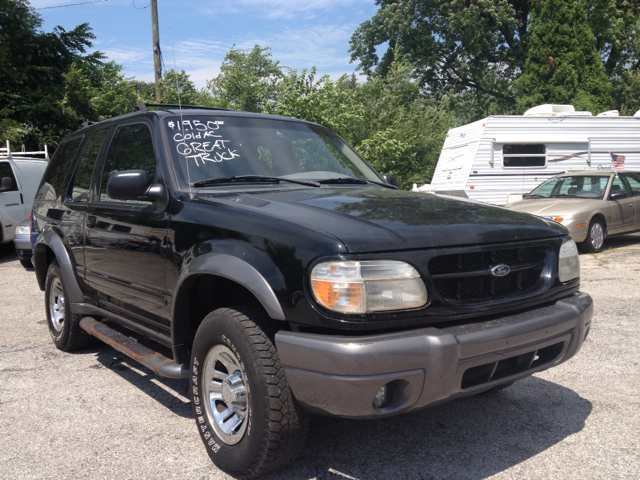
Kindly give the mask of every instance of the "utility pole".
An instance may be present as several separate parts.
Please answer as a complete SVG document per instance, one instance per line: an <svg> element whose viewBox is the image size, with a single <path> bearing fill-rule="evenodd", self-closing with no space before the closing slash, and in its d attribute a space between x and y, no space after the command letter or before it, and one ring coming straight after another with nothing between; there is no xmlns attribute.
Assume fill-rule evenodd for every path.
<svg viewBox="0 0 640 480"><path fill-rule="evenodd" d="M161 102L161 93L159 81L161 77L161 66L159 36L159 34L157 4L157 0L150 0L151 9L152 25L153 48L155 81L155 90L156 102Z"/></svg>

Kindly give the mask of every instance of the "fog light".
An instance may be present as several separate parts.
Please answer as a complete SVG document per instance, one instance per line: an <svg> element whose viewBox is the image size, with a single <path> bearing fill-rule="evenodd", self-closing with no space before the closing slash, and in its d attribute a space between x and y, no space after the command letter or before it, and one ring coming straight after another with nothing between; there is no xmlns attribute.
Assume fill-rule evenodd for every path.
<svg viewBox="0 0 640 480"><path fill-rule="evenodd" d="M390 389L388 383L382 387L380 389L375 395L373 400L373 404L375 408L383 408L389 405L392 399L393 394L391 389Z"/></svg>

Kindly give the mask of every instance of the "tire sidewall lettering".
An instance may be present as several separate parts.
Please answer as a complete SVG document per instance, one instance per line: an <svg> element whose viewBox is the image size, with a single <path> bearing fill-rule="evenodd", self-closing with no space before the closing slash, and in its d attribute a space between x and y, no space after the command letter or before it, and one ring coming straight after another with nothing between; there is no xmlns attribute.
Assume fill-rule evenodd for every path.
<svg viewBox="0 0 640 480"><path fill-rule="evenodd" d="M192 398L193 402L194 418L202 436L204 442L211 450L215 455L222 448L215 440L209 430L208 423L208 419L205 419L204 409L202 408L204 399L202 398L200 388L197 386L199 374L198 369L199 362L195 356L192 363L192 370L195 375L192 378L194 385L192 385Z"/></svg>

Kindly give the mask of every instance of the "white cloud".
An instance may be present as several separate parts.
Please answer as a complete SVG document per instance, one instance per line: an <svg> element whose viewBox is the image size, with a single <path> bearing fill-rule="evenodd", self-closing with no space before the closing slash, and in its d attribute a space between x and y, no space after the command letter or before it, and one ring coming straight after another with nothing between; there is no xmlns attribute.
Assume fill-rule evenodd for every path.
<svg viewBox="0 0 640 480"><path fill-rule="evenodd" d="M213 16L242 13L242 12L266 17L272 19L290 19L298 16L302 16L308 19L314 17L318 12L326 13L327 11L360 5L370 5L372 0L342 0L338 2L334 0L235 0L234 2L224 3L221 2L214 5L201 7L202 12Z"/></svg>

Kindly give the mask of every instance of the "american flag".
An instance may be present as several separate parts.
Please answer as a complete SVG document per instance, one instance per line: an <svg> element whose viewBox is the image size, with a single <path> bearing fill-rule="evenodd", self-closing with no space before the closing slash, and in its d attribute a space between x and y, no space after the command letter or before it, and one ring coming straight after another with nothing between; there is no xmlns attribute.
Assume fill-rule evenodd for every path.
<svg viewBox="0 0 640 480"><path fill-rule="evenodd" d="M612 161L612 165L614 169L624 169L624 164L626 157L623 155L617 155L613 153L610 153Z"/></svg>

